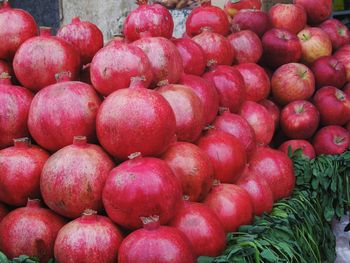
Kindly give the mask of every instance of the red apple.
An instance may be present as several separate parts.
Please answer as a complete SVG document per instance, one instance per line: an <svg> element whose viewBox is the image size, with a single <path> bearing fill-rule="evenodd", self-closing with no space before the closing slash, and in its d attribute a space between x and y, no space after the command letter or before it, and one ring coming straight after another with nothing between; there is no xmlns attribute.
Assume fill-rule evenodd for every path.
<svg viewBox="0 0 350 263"><path fill-rule="evenodd" d="M262 6L261 1L262 0L237 0L233 1L231 0L226 0L225 4L224 5L224 10L228 16L233 17L241 10L244 9L253 9L260 10Z"/></svg>
<svg viewBox="0 0 350 263"><path fill-rule="evenodd" d="M326 33L322 29L315 27L306 28L298 33L298 37L300 41L302 49L302 61L307 64L311 64L317 59L323 56L330 56L332 53L332 43L330 39Z"/></svg>
<svg viewBox="0 0 350 263"><path fill-rule="evenodd" d="M294 3L302 5L305 9L307 14L307 22L312 25L316 25L321 23L327 19L328 18L329 18L332 12L332 0L294 0Z"/></svg>
<svg viewBox="0 0 350 263"><path fill-rule="evenodd" d="M274 98L279 104L284 105L293 101L298 100L306 100L310 98L313 94L315 90L315 80L312 71L306 66L302 64L298 63L290 63L282 66L277 69L274 73L271 82L271 87L272 93Z"/></svg>
<svg viewBox="0 0 350 263"><path fill-rule="evenodd" d="M315 95L313 99L314 100L314 104L318 109L320 113L321 119L321 123L325 125L343 125L347 123L350 119L350 97L345 93L343 91L331 86L325 86L318 90Z"/></svg>
<svg viewBox="0 0 350 263"><path fill-rule="evenodd" d="M263 99L265 100L259 101L259 105L260 104L266 108L269 113L272 117L273 120L275 124L275 130L279 127L280 117L280 110L278 106L272 101L268 99Z"/></svg>
<svg viewBox="0 0 350 263"><path fill-rule="evenodd" d="M345 66L346 70L347 77L347 81L350 82L350 44L347 44L338 50L334 55L335 58L337 59Z"/></svg>
<svg viewBox="0 0 350 263"><path fill-rule="evenodd" d="M230 42L231 46L234 51L235 55L234 64L244 63L257 63L261 57L263 52L262 48L262 44L258 36L253 31L249 30L243 30L232 34L228 36L228 41Z"/></svg>
<svg viewBox="0 0 350 263"><path fill-rule="evenodd" d="M350 44L350 32L349 30L343 23L336 19L329 19L325 21L320 25L319 26L322 30L326 32L332 42L333 50L336 50L343 46L347 44Z"/></svg>
<svg viewBox="0 0 350 263"><path fill-rule="evenodd" d="M288 137L295 139L307 139L313 136L317 129L320 121L320 115L316 107L311 103L307 101L303 100L298 100L292 102L288 104L282 109L281 113L281 117L280 124L283 131Z"/></svg>
<svg viewBox="0 0 350 263"><path fill-rule="evenodd" d="M238 65L235 67L241 74L244 80L246 91L246 100L254 101L257 102L261 100L266 99L270 93L270 80L264 69L258 65L254 63L244 63Z"/></svg>
<svg viewBox="0 0 350 263"><path fill-rule="evenodd" d="M287 30L295 34L302 30L306 25L307 17L305 9L301 5L287 4L276 4L270 8L269 13L270 20L273 27Z"/></svg>
<svg viewBox="0 0 350 263"><path fill-rule="evenodd" d="M296 35L286 30L273 28L265 33L262 39L263 50L263 59L264 63L270 67L275 68L287 63L296 62L300 60L302 54L301 45Z"/></svg>
<svg viewBox="0 0 350 263"><path fill-rule="evenodd" d="M326 56L319 58L311 65L311 69L314 74L315 79L317 88L320 88L324 86L333 86L340 89L343 87L346 82L346 71L344 65L333 56Z"/></svg>
<svg viewBox="0 0 350 263"><path fill-rule="evenodd" d="M349 146L350 142L349 133L346 129L340 126L336 125L331 125L321 128L316 134L313 141L314 148L317 155L326 154L334 155L341 154L347 150Z"/></svg>
<svg viewBox="0 0 350 263"><path fill-rule="evenodd" d="M280 145L279 150L285 153L285 154L289 154L289 148L291 151L292 154L293 152L293 155L296 150L301 150L302 152L302 156L303 156L310 159L310 160L315 158L315 152L314 148L311 143L305 140L301 140L300 139L296 140L289 140Z"/></svg>

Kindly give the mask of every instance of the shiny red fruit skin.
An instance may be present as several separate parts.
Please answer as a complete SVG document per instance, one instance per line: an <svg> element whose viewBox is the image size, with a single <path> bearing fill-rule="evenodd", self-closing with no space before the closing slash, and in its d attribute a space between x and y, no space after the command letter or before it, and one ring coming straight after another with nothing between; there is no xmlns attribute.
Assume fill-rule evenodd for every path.
<svg viewBox="0 0 350 263"><path fill-rule="evenodd" d="M321 23L331 16L332 10L332 0L294 0L293 3L296 4L303 6L307 14L307 20L308 24L315 25L317 25Z"/></svg>
<svg viewBox="0 0 350 263"><path fill-rule="evenodd" d="M345 45L334 53L334 57L343 64L346 70L347 80L349 83L350 81L350 44L346 44L348 45Z"/></svg>
<svg viewBox="0 0 350 263"><path fill-rule="evenodd" d="M3 219L9 212L7 208L4 204L0 203L0 224Z"/></svg>
<svg viewBox="0 0 350 263"><path fill-rule="evenodd" d="M189 38L178 38L180 39L175 39L171 41L174 43L178 50L183 61L184 73L189 74L201 76L204 72L206 65L205 55L203 50L201 46L196 43L196 42Z"/></svg>
<svg viewBox="0 0 350 263"><path fill-rule="evenodd" d="M0 84L0 146L0 150L13 144L13 139L20 138L24 137L29 135L27 124L28 116L31 103L33 98L33 94L26 89L18 86L15 86Z"/></svg>
<svg viewBox="0 0 350 263"><path fill-rule="evenodd" d="M15 9L10 7L7 1L4 7L0 8L0 26L1 30L0 35L0 59L12 60L12 59L20 45L28 39L38 35L38 29L36 23L34 19L29 13L24 10L20 9Z"/></svg>
<svg viewBox="0 0 350 263"><path fill-rule="evenodd" d="M139 48L135 46L120 42L105 47L98 51L93 59L90 67L91 81L95 89L102 95L107 96L113 92L120 89L127 88L138 80L143 84L145 88L149 87L153 79L153 73L151 67L151 63L145 53Z"/></svg>
<svg viewBox="0 0 350 263"><path fill-rule="evenodd" d="M96 137L95 127L97 111L101 103L101 101L92 86L81 82L71 81L66 81L48 86L36 94L32 102L29 113L28 122L28 126L30 133L37 143L44 148L50 151L56 151L72 143L74 136L82 135L87 137L89 141L93 141Z"/></svg>
<svg viewBox="0 0 350 263"><path fill-rule="evenodd" d="M150 37L163 37L169 39L171 38L173 33L174 23L172 17L170 13L164 6L157 4L146 4L139 4L139 7L134 10L130 12L124 23L124 27L123 32L127 41L129 42L133 42L141 38Z"/></svg>
<svg viewBox="0 0 350 263"><path fill-rule="evenodd" d="M348 28L340 21L336 19L328 19L321 24L319 26L322 30L326 32L332 43L333 51L337 50L343 46L347 44L350 44L350 32Z"/></svg>
<svg viewBox="0 0 350 263"><path fill-rule="evenodd" d="M277 130L279 126L280 122L280 109L277 105L276 103L269 99L265 99L260 101L259 100L259 104L265 107L269 113L270 113L275 124L275 130Z"/></svg>
<svg viewBox="0 0 350 263"><path fill-rule="evenodd" d="M317 156L323 154L329 155L338 155L344 153L348 148L350 144L350 138L348 130L340 126L336 125L330 125L324 127L317 132L313 140L313 145Z"/></svg>
<svg viewBox="0 0 350 263"><path fill-rule="evenodd" d="M37 146L31 146L29 138L22 138L20 139L16 139L13 146L0 151L0 201L9 205L16 206L25 206L27 202L28 198L32 199L40 197L40 177L42 169L49 156L49 154Z"/></svg>
<svg viewBox="0 0 350 263"><path fill-rule="evenodd" d="M184 202L184 204L175 217L170 223L169 225L176 228L186 235L190 242L191 242L192 248L197 257L202 256L209 256L213 257L218 256L223 252L226 246L226 238L224 229L217 215L208 207L200 203L188 202Z"/></svg>
<svg viewBox="0 0 350 263"><path fill-rule="evenodd" d="M302 140L298 139L296 140L289 140L282 143L278 149L286 154L290 153L289 152L289 147L290 147L293 154L297 150L302 150L302 155L305 157L309 158L310 160L314 159L316 155L315 152L314 148L311 143L305 140Z"/></svg>
<svg viewBox="0 0 350 263"><path fill-rule="evenodd" d="M94 24L88 21L80 21L80 17L73 17L71 24L65 25L61 27L57 33L57 36L65 40L75 46L79 51L82 64L85 65L91 62L92 59L99 49L103 48L103 35L100 29Z"/></svg>
<svg viewBox="0 0 350 263"><path fill-rule="evenodd" d="M197 142L197 144L209 157L213 165L214 169L215 179L216 179L223 183L234 183L244 169L247 161L247 155L244 147L240 140L232 135L222 131L218 130L210 130L206 135L201 137Z"/></svg>
<svg viewBox="0 0 350 263"><path fill-rule="evenodd" d="M343 91L331 86L325 86L318 90L313 98L314 105L316 106L320 113L321 123L325 125L343 125L347 123L350 119L350 97L345 93Z"/></svg>
<svg viewBox="0 0 350 263"><path fill-rule="evenodd" d="M240 226L252 223L253 217L253 204L250 196L246 190L236 185L230 184L220 184L213 187L212 191L207 196L203 203L209 207L219 218L226 232L235 232Z"/></svg>
<svg viewBox="0 0 350 263"><path fill-rule="evenodd" d="M0 228L0 249L9 259L23 255L37 257L41 262L46 263L53 257L54 244L58 231L64 226L65 222L63 219L48 209L42 208L41 209L39 200L29 200L27 206L12 211L1 221Z"/></svg>
<svg viewBox="0 0 350 263"><path fill-rule="evenodd" d="M147 217L155 215L160 216L160 224L166 224L175 216L182 203L182 193L181 184L165 161L156 158L144 157L137 157L137 158L126 161L111 171L108 177L103 190L103 203L109 217L117 224L129 229L136 229L142 227L142 222L140 217Z"/></svg>
<svg viewBox="0 0 350 263"><path fill-rule="evenodd" d="M243 0L235 1L227 0L224 5L224 9L228 16L235 17L236 14L241 10L247 9L260 10L262 6L261 0Z"/></svg>
<svg viewBox="0 0 350 263"><path fill-rule="evenodd" d="M99 263L102 261L108 263L112 263L117 262L118 250L121 244L123 237L120 231L112 222L109 218L102 216L91 214L83 214L82 216L66 224L59 232L55 241L54 250L55 259L59 262L72 263L84 263L82 262Z"/></svg>
<svg viewBox="0 0 350 263"><path fill-rule="evenodd" d="M249 164L250 169L252 173L256 174L257 176L262 177L266 180L270 187L274 197L274 201L290 196L294 188L295 184L295 179L292 161L287 155L277 150L272 149L264 147L259 147L255 152L251 158Z"/></svg>

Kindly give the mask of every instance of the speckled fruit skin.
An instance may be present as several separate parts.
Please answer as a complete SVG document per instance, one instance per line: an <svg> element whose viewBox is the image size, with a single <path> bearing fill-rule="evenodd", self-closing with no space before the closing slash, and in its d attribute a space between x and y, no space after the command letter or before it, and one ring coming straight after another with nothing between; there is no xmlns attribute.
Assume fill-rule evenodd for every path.
<svg viewBox="0 0 350 263"><path fill-rule="evenodd" d="M338 49L347 44L350 44L350 32L348 28L340 21L336 19L328 19L318 26L325 32L326 32L332 43L332 46L334 51Z"/></svg>
<svg viewBox="0 0 350 263"><path fill-rule="evenodd" d="M269 148L263 147L259 147L255 152L251 158L249 163L249 167L252 172L258 176L265 179L269 185L273 193L274 201L290 196L294 188L295 184L295 179L292 161L287 155L277 150Z"/></svg>
<svg viewBox="0 0 350 263"><path fill-rule="evenodd" d="M131 153L141 152L142 156L156 156L162 154L168 147L174 138L176 129L176 122L174 113L171 107L164 97L155 91L142 88L120 89L113 93L105 99L100 108L97 117L96 124L97 134L100 144L112 155L125 161Z"/></svg>
<svg viewBox="0 0 350 263"><path fill-rule="evenodd" d="M265 107L269 113L270 113L275 124L275 130L277 130L279 126L280 122L280 109L277 105L276 103L269 99L265 99L260 101L259 100L259 104Z"/></svg>
<svg viewBox="0 0 350 263"><path fill-rule="evenodd" d="M94 24L90 22L86 21L80 21L80 17L73 17L71 24L65 25L61 27L57 33L58 37L62 38L73 45L79 50L81 61L83 65L90 63L97 51L103 47L103 35L100 29Z"/></svg>
<svg viewBox="0 0 350 263"><path fill-rule="evenodd" d="M223 183L234 183L244 169L247 159L247 155L244 147L240 140L232 135L222 131L213 129L209 131L205 136L203 136L197 141L197 145L208 155L214 167L215 180L216 179Z"/></svg>
<svg viewBox="0 0 350 263"><path fill-rule="evenodd" d="M308 24L315 25L322 23L324 21L331 16L332 10L332 0L294 0L293 3L296 4L303 6L306 11L307 15L307 20Z"/></svg>
<svg viewBox="0 0 350 263"><path fill-rule="evenodd" d="M182 59L178 50L174 44L169 40L165 38L159 37L146 37L148 38L143 38L132 43L132 44L138 47L146 54L149 59L153 73L153 78L152 87L161 86L170 83L177 83L183 73L183 64Z"/></svg>
<svg viewBox="0 0 350 263"><path fill-rule="evenodd" d="M193 144L185 142L176 142L170 146L168 150L160 158L165 161L173 171L174 175L178 178L182 185L182 192L184 196L188 197L188 200L195 202L203 200L210 190L213 183L214 175L214 169L208 155L197 146Z"/></svg>
<svg viewBox="0 0 350 263"><path fill-rule="evenodd" d="M329 155L338 155L344 153L348 148L350 144L350 138L348 130L340 126L336 125L330 125L322 128L316 133L313 140L313 145L317 156L323 154Z"/></svg>
<svg viewBox="0 0 350 263"><path fill-rule="evenodd" d="M22 44L16 53L13 62L13 66L16 77L23 86L33 91L38 91L47 86L56 83L56 74L64 72L70 72L69 80L73 80L78 79L80 67L80 57L78 51L71 44L60 38L53 36L42 35L44 36L33 37Z"/></svg>
<svg viewBox="0 0 350 263"><path fill-rule="evenodd" d="M90 71L92 84L99 93L106 96L119 89L128 88L134 81L141 81L146 89L151 83L153 78L153 74L150 61L144 52L138 47L119 42L106 47L100 50L95 56L92 61Z"/></svg>
<svg viewBox="0 0 350 263"><path fill-rule="evenodd" d="M0 59L4 59L11 60L19 47L25 41L30 38L38 35L38 29L35 21L33 17L27 12L21 9L14 9L10 7L9 2L6 1L0 9L0 28L2 29L0 33Z"/></svg>
<svg viewBox="0 0 350 263"><path fill-rule="evenodd" d="M28 120L28 126L30 133L37 143L44 148L50 151L56 151L72 143L74 136L87 136L89 141L93 141L96 137L95 130L95 125L97 112L100 105L101 101L92 86L81 82L75 82L67 81L51 85L43 89L35 95L30 108Z"/></svg>
<svg viewBox="0 0 350 263"><path fill-rule="evenodd" d="M131 12L130 12L124 23L124 27L123 32L127 41L132 42L145 37L163 37L169 39L171 38L173 33L174 23L171 14L164 6L157 4L148 5L146 1L138 1L141 2L146 2L138 5L140 6Z"/></svg>
<svg viewBox="0 0 350 263"><path fill-rule="evenodd" d="M334 57L340 61L345 67L347 76L347 81L350 82L350 44L346 44L348 45L345 45L334 53Z"/></svg>
<svg viewBox="0 0 350 263"><path fill-rule="evenodd" d="M169 103L175 115L176 123L176 135L178 140L181 141L193 142L199 137L204 126L204 106L199 98L193 90L183 85L167 85L156 89Z"/></svg>
<svg viewBox="0 0 350 263"><path fill-rule="evenodd" d="M10 259L22 255L26 255L39 258L40 262L47 263L53 256L54 243L58 232L64 225L65 221L60 217L48 209L41 208L39 200L29 200L27 206L12 211L1 221L0 228L0 250Z"/></svg>
<svg viewBox="0 0 350 263"><path fill-rule="evenodd" d="M192 248L196 256L209 256L213 257L218 256L223 252L226 246L226 239L224 229L217 215L208 207L200 203L188 202L184 202L183 206L169 225L176 228L186 235L190 242L191 242Z"/></svg>
<svg viewBox="0 0 350 263"><path fill-rule="evenodd" d="M37 146L31 146L29 138L22 138L20 139L16 139L13 146L0 151L0 201L9 205L16 206L25 206L27 202L28 198L34 199L40 197L40 177L42 169L46 161L49 157L49 154Z"/></svg>
<svg viewBox="0 0 350 263"><path fill-rule="evenodd" d="M290 140L286 141L280 145L278 149L288 155L289 150L289 146L290 147L293 154L296 150L302 150L302 155L305 157L310 159L311 160L315 158L315 152L314 148L311 143L305 140L296 139L298 140Z"/></svg>
<svg viewBox="0 0 350 263"><path fill-rule="evenodd" d="M220 221L226 232L235 232L242 225L246 225L251 223L253 218L253 204L249 194L246 190L236 185L230 184L220 184L213 187L212 191L207 196L203 203L211 209L218 217Z"/></svg>
<svg viewBox="0 0 350 263"><path fill-rule="evenodd" d="M0 84L0 149L7 147L13 144L13 139L24 137L29 135L28 130L27 123L29 111L33 96L31 92L24 88L17 86L6 85Z"/></svg>
<svg viewBox="0 0 350 263"><path fill-rule="evenodd" d="M123 237L120 231L112 222L108 217L92 214L83 214L82 216L66 224L59 232L55 241L54 250L55 259L59 262L66 263L81 263L85 262L98 263L113 263L117 261L118 250L122 241Z"/></svg>
<svg viewBox="0 0 350 263"><path fill-rule="evenodd" d="M0 204L0 224L1 222L5 216L9 213L9 211L5 205L1 203Z"/></svg>
<svg viewBox="0 0 350 263"><path fill-rule="evenodd" d="M142 227L142 222L139 217L146 217L156 215L160 217L160 224L166 224L175 216L182 203L182 191L180 183L166 162L160 159L148 157L135 157L137 158L126 161L111 171L108 177L103 190L103 203L109 217L117 224L129 229L136 229Z"/></svg>

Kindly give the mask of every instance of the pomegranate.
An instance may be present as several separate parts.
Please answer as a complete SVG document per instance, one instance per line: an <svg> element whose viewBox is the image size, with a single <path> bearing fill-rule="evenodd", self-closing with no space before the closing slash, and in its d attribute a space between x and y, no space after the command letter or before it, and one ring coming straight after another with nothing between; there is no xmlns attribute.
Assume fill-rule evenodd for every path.
<svg viewBox="0 0 350 263"><path fill-rule="evenodd" d="M140 217L144 216L146 217L156 215L160 217L160 224L166 224L174 217L181 205L182 201L182 191L180 183L170 168L165 161L155 158L135 156L137 157L126 161L111 171L108 177L103 190L103 203L109 217L116 223L128 229L136 229L141 227L142 223Z"/></svg>
<svg viewBox="0 0 350 263"><path fill-rule="evenodd" d="M282 143L278 149L288 155L290 150L293 155L295 151L300 150L302 151L302 156L303 156L310 159L310 160L315 158L315 152L314 148L311 143L305 140L299 140L289 140Z"/></svg>
<svg viewBox="0 0 350 263"><path fill-rule="evenodd" d="M118 228L114 225L110 219L104 216L96 215L96 212L92 210L86 210L82 216L66 224L59 232L55 241L54 250L55 259L59 262L71 263L82 262L98 263L102 262L111 263L117 262L118 250L121 244L123 238L121 233Z"/></svg>
<svg viewBox="0 0 350 263"><path fill-rule="evenodd" d="M3 60L0 60L0 78L1 76L5 77L4 73L6 73L8 76L12 76L13 74L13 70L9 63Z"/></svg>
<svg viewBox="0 0 350 263"><path fill-rule="evenodd" d="M206 135L202 137L198 140L197 145L206 153L207 153L214 167L215 178L221 182L226 183L234 183L244 169L247 159L247 155L244 147L240 140L228 133L218 130L210 130Z"/></svg>
<svg viewBox="0 0 350 263"><path fill-rule="evenodd" d="M192 142L196 140L200 135L204 125L204 107L201 101L194 91L186 86L180 85L167 85L156 89L169 103L174 112L176 121L176 133L178 140L183 141Z"/></svg>
<svg viewBox="0 0 350 263"><path fill-rule="evenodd" d="M263 7L262 6L261 0L226 0L224 5L224 9L227 15L228 15L231 17L235 17L235 16L240 10L245 9L250 9L259 10Z"/></svg>
<svg viewBox="0 0 350 263"><path fill-rule="evenodd" d="M7 208L4 204L0 203L0 224L2 220L9 212Z"/></svg>
<svg viewBox="0 0 350 263"><path fill-rule="evenodd" d="M174 112L169 104L158 92L142 88L132 88L130 89L122 89L115 92L106 98L99 109L96 122L97 135L100 143L110 154L120 159L126 160L131 153L140 152L144 156L157 156L164 152L175 137L176 123Z"/></svg>
<svg viewBox="0 0 350 263"><path fill-rule="evenodd" d="M201 46L196 43L196 42L189 38L178 38L180 39L176 39L172 40L179 52L183 62L184 71L186 74L190 74L197 75L199 76L203 74L206 66L205 54Z"/></svg>
<svg viewBox="0 0 350 263"><path fill-rule="evenodd" d="M294 188L295 184L295 179L292 162L287 155L277 150L269 148L263 147L259 147L255 152L251 158L249 164L250 171L254 174L265 179L269 185L272 191L274 197L274 201L283 198L290 196Z"/></svg>
<svg viewBox="0 0 350 263"><path fill-rule="evenodd" d="M144 223L143 228L133 232L124 239L119 249L118 258L118 262L129 263L140 263L163 262L169 262L170 259L172 263L194 263L195 259L190 242L184 234L176 228L167 226L160 226L157 218L153 217L147 218L143 217L142 219Z"/></svg>
<svg viewBox="0 0 350 263"><path fill-rule="evenodd" d="M189 75L183 74L179 82L179 83L188 87L192 89L201 101L204 107L204 119L205 125L212 123L216 116L218 112L219 108L219 96L216 89L214 85L208 81L200 77L193 75Z"/></svg>
<svg viewBox="0 0 350 263"><path fill-rule="evenodd" d="M226 245L226 241L224 229L217 215L209 208L203 204L191 202L185 202L183 206L169 225L176 228L186 235L190 242L191 242L192 248L196 256L213 256L211 257L219 256L224 250Z"/></svg>
<svg viewBox="0 0 350 263"><path fill-rule="evenodd" d="M105 47L110 45L114 45L118 43L129 43L125 40L124 35L120 34L122 35L118 34L113 34L113 38L108 41L104 46Z"/></svg>
<svg viewBox="0 0 350 263"><path fill-rule="evenodd" d="M106 96L119 89L126 88L138 81L142 82L146 89L151 83L153 78L153 74L150 61L144 52L139 48L135 46L122 43L114 43L116 44L106 46L98 52L93 59L90 67L91 81L96 90L102 95Z"/></svg>
<svg viewBox="0 0 350 263"><path fill-rule="evenodd" d="M170 40L160 37L151 37L147 38L144 38L134 42L132 45L136 46L143 50L149 59L154 76L152 84L154 86L161 86L170 83L177 83L183 73L183 62L180 54L178 50L174 44Z"/></svg>
<svg viewBox="0 0 350 263"><path fill-rule="evenodd" d="M95 121L98 109L101 102L93 87L85 83L72 81L59 81L58 83L46 87L36 94L32 102L29 113L28 122L28 126L30 133L37 143L44 148L50 151L56 151L68 145L73 141L73 137L80 135L87 136L89 140L95 140Z"/></svg>
<svg viewBox="0 0 350 263"><path fill-rule="evenodd" d="M128 15L124 23L124 28L123 32L127 41L132 42L145 37L162 37L170 39L173 33L174 23L172 17L170 13L164 6L157 4L148 4L148 0L137 0L136 2L139 6Z"/></svg>
<svg viewBox="0 0 350 263"><path fill-rule="evenodd" d="M265 107L269 113L270 113L275 124L275 130L277 130L279 126L280 120L280 109L277 105L276 103L269 99L265 99L260 101L259 100L259 104Z"/></svg>
<svg viewBox="0 0 350 263"><path fill-rule="evenodd" d="M242 225L250 224L253 219L253 204L250 196L247 191L240 187L236 185L228 184L221 184L214 186L212 190L208 195L204 201L204 204L208 206L218 217L220 221L226 232L235 232Z"/></svg>
<svg viewBox="0 0 350 263"><path fill-rule="evenodd" d="M91 66L91 63L84 65L81 70L80 73L80 81L90 85L92 85L91 78L90 70Z"/></svg>
<svg viewBox="0 0 350 263"><path fill-rule="evenodd" d="M63 219L47 209L41 208L39 200L29 200L26 207L19 208L11 212L1 221L0 228L0 249L5 255L11 259L22 255L26 255L38 258L40 262L47 263L53 256L54 244L58 231L62 228L65 223Z"/></svg>
<svg viewBox="0 0 350 263"><path fill-rule="evenodd" d="M0 201L13 206L25 206L27 202L28 198L40 198L40 177L42 169L46 161L49 157L48 153L36 146L32 146L28 138L14 139L14 147L7 148L0 151Z"/></svg>
<svg viewBox="0 0 350 263"><path fill-rule="evenodd" d="M336 155L344 153L348 148L350 144L350 139L349 132L344 128L340 126L336 125L330 125L324 127L318 131L314 137L313 144L316 154L317 155L325 154Z"/></svg>
<svg viewBox="0 0 350 263"><path fill-rule="evenodd" d="M12 60L12 59L20 45L28 39L37 35L38 35L38 31L36 23L33 17L27 12L21 9L17 9L11 8L8 0L5 0L0 11L0 26L1 30L0 35L0 59Z"/></svg>

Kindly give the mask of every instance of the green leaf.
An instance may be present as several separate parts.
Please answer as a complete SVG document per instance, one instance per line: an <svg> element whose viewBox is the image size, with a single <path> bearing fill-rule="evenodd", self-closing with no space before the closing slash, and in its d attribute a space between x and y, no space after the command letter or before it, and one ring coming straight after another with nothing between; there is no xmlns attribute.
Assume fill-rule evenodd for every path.
<svg viewBox="0 0 350 263"><path fill-rule="evenodd" d="M202 256L198 258L197 261L199 263L212 263L214 262L214 258L210 257Z"/></svg>
<svg viewBox="0 0 350 263"><path fill-rule="evenodd" d="M277 262L278 258L270 251L272 250L267 249L263 250L260 254L260 256L269 262Z"/></svg>

